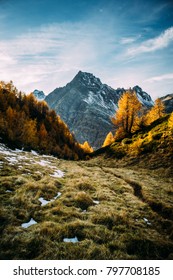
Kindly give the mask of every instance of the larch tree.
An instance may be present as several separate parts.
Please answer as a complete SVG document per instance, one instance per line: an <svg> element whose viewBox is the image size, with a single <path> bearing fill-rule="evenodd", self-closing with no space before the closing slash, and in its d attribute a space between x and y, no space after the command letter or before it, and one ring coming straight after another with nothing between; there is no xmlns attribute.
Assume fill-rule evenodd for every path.
<svg viewBox="0 0 173 280"><path fill-rule="evenodd" d="M115 114L115 115L112 119L112 123L115 125L118 130L117 132L118 136L123 137L130 134L137 129L137 121L139 113L140 110L142 106L137 97L135 92L128 90L123 94L118 103L118 109Z"/></svg>
<svg viewBox="0 0 173 280"><path fill-rule="evenodd" d="M91 147L87 141L86 141L82 144L80 144L81 148L87 153L89 153L93 152L93 148Z"/></svg>
<svg viewBox="0 0 173 280"><path fill-rule="evenodd" d="M106 137L102 146L103 147L104 147L113 143L114 141L115 140L113 135L112 132L109 132Z"/></svg>
<svg viewBox="0 0 173 280"><path fill-rule="evenodd" d="M159 97L157 100L156 98L154 105L146 115L145 120L145 124L148 125L152 123L154 121L158 119L163 116L164 116L165 112L165 107L163 103Z"/></svg>

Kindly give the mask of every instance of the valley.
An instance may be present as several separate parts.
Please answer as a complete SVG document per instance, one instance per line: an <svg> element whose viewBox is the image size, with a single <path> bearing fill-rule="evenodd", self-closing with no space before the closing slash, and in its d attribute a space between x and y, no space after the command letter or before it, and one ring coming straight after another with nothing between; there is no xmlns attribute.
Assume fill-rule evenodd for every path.
<svg viewBox="0 0 173 280"><path fill-rule="evenodd" d="M0 254L0 259L173 259L173 225L172 190L173 180L172 176L168 176L158 168L154 170L147 169L147 165L127 164L122 160L118 160L100 155L86 161L69 161L46 155L40 155L34 151L28 152L20 150L11 150L1 143L0 148L0 169L1 199L0 224L1 238L0 245L1 249Z"/></svg>

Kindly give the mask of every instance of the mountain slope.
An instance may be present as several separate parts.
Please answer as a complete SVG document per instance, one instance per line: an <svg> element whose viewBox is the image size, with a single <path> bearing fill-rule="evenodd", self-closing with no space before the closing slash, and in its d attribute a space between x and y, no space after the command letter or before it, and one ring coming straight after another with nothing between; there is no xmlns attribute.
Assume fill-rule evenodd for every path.
<svg viewBox="0 0 173 280"><path fill-rule="evenodd" d="M49 94L45 99L49 106L55 110L67 124L71 132L73 131L77 140L82 143L87 140L94 148L98 148L102 145L106 135L109 131L113 131L114 129L110 119L114 114L117 108L118 101L120 97L125 90L124 88L120 88L115 90L107 85L101 83L100 79L97 78L92 74L80 71L76 76L75 76L73 80L64 87L58 88ZM140 101L147 108L152 106L153 102L151 98L147 93L143 92L140 87L137 86L132 89L135 90Z"/></svg>
<svg viewBox="0 0 173 280"><path fill-rule="evenodd" d="M160 98L161 100L164 104L166 113L170 113L173 112L173 94L169 94Z"/></svg>

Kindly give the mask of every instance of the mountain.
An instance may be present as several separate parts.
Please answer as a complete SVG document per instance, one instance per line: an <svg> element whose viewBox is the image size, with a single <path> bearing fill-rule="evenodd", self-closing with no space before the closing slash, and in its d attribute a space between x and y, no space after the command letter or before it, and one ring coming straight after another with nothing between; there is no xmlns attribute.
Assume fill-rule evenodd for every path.
<svg viewBox="0 0 173 280"><path fill-rule="evenodd" d="M36 89L33 91L34 96L38 99L37 100L41 101L45 99L46 96L43 91L40 91Z"/></svg>
<svg viewBox="0 0 173 280"><path fill-rule="evenodd" d="M88 141L90 145L96 148L100 147L103 143L104 139L108 132L115 131L110 118L112 117L117 109L118 102L120 97L126 89L122 88L114 89L107 85L102 83L99 78L96 78L93 74L79 71L72 81L63 87L57 88L47 96L46 96L45 100L51 108L55 110L60 117L66 122L71 132L74 132L76 139L81 143ZM148 108L152 106L153 104L151 97L138 86L136 86L132 89L135 90L139 99L144 106Z"/></svg>
<svg viewBox="0 0 173 280"><path fill-rule="evenodd" d="M169 94L160 98L164 104L165 105L165 109L166 113L170 113L173 112L173 94Z"/></svg>

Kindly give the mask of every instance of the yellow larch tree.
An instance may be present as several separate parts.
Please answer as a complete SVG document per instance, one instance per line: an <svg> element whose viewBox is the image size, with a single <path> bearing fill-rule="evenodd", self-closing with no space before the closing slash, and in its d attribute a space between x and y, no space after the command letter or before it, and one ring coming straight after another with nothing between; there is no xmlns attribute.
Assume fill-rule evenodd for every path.
<svg viewBox="0 0 173 280"><path fill-rule="evenodd" d="M118 103L118 109L115 114L115 115L112 119L112 123L114 124L118 131L117 133L119 137L124 137L131 134L131 133L137 129L137 121L140 109L141 109L142 105L139 101L136 95L136 93L130 90L128 90L123 94Z"/></svg>
<svg viewBox="0 0 173 280"><path fill-rule="evenodd" d="M112 132L109 132L106 137L102 146L103 147L107 146L113 143L114 141L115 140L113 135Z"/></svg>
<svg viewBox="0 0 173 280"><path fill-rule="evenodd" d="M165 112L165 107L163 103L159 97L157 100L156 98L154 105L146 115L145 118L145 124L148 125L152 123L154 121L158 119L163 116L164 116Z"/></svg>

